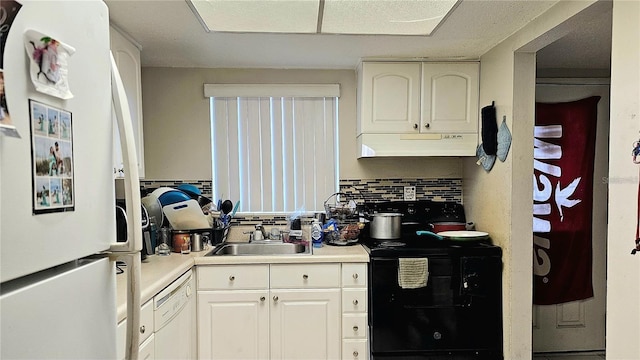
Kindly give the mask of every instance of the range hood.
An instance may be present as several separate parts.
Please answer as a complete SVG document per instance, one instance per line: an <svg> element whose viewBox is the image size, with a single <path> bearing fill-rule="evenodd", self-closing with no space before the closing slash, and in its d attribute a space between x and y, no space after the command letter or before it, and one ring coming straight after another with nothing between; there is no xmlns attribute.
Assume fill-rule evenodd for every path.
<svg viewBox="0 0 640 360"><path fill-rule="evenodd" d="M474 133L468 134L360 134L357 138L357 148L358 158L381 157L418 156L475 156L478 140L478 134Z"/></svg>

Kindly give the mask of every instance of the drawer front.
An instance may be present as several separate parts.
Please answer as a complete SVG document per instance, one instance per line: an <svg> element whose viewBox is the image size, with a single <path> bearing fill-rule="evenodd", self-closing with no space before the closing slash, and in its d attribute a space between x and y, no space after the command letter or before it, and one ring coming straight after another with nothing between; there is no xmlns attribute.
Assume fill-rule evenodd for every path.
<svg viewBox="0 0 640 360"><path fill-rule="evenodd" d="M343 312L347 313L348 312L363 313L367 312L367 288L346 288L342 290L342 308Z"/></svg>
<svg viewBox="0 0 640 360"><path fill-rule="evenodd" d="M140 329L139 344L141 344L154 333L154 327L153 300L150 300L141 307L140 318ZM125 356L126 328L126 318L117 325L116 335L117 353L117 359L124 360Z"/></svg>
<svg viewBox="0 0 640 360"><path fill-rule="evenodd" d="M197 266L198 290L220 290L243 289L268 289L269 285L269 265L263 264L257 265L235 265Z"/></svg>
<svg viewBox="0 0 640 360"><path fill-rule="evenodd" d="M346 263L342 265L342 287L367 287L367 263Z"/></svg>
<svg viewBox="0 0 640 360"><path fill-rule="evenodd" d="M277 288L336 288L340 286L340 264L275 264L271 265L271 270L270 283L272 289Z"/></svg>
<svg viewBox="0 0 640 360"><path fill-rule="evenodd" d="M343 339L342 354L342 360L369 360L368 349L368 343L366 339Z"/></svg>
<svg viewBox="0 0 640 360"><path fill-rule="evenodd" d="M140 345L139 350L138 359L143 360L154 360L155 358L155 341L154 337L150 337L147 341Z"/></svg>
<svg viewBox="0 0 640 360"><path fill-rule="evenodd" d="M139 333L140 331L139 339L140 343L144 342L154 331L154 321L153 302L154 301L150 300L141 307L140 316L140 320Z"/></svg>
<svg viewBox="0 0 640 360"><path fill-rule="evenodd" d="M342 320L342 330L343 338L366 339L367 337L367 314L344 314Z"/></svg>

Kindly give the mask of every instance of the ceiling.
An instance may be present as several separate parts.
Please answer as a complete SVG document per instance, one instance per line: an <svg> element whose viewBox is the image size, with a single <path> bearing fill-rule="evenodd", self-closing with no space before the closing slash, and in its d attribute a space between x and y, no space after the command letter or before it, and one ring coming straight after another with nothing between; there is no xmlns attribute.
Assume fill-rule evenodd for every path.
<svg viewBox="0 0 640 360"><path fill-rule="evenodd" d="M306 34L242 33L207 33L185 0L162 1L154 0L131 1L127 0L106 0L110 13L110 21L141 46L141 65L152 67L244 68L353 69L361 59L390 59L399 58L432 59L477 59L484 53L554 5L557 1L531 0L462 0L431 36L406 36ZM608 68L610 57L611 17L610 11L576 27L575 31L539 52L538 59L540 66L556 68L572 67L585 68ZM379 3L391 0L367 0ZM428 0L393 0L411 2Z"/></svg>

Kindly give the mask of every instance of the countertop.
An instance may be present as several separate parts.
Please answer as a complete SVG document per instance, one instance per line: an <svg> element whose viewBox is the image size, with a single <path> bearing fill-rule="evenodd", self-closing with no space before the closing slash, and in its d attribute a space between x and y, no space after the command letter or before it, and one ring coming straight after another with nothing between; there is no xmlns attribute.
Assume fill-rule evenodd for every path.
<svg viewBox="0 0 640 360"><path fill-rule="evenodd" d="M187 271L195 266L226 264L279 263L311 263L334 262L369 262L368 252L359 244L352 246L325 246L312 249L312 254L306 255L276 255L264 256L260 255L234 256L205 256L211 249L199 252L193 252L188 255L173 253L169 256L160 256L156 255L148 256L146 261L142 263L140 284L141 292L141 305L152 299L156 294ZM117 309L118 323L126 318L126 273L117 275Z"/></svg>

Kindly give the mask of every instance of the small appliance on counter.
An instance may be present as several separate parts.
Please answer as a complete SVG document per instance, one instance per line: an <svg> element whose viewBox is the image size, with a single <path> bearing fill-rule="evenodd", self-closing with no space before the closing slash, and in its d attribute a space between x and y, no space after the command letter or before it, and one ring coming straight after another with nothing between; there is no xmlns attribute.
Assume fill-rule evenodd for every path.
<svg viewBox="0 0 640 360"><path fill-rule="evenodd" d="M141 260L146 260L147 255L153 255L155 250L156 242L157 242L156 237L152 232L149 215L144 205L142 205L141 208L142 224L141 222L142 230L143 247L141 253ZM117 242L125 242L127 239L127 228L128 220L126 214L126 206L124 200L116 200L116 216Z"/></svg>

